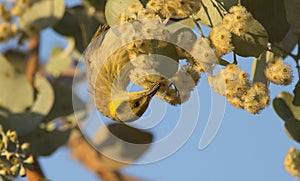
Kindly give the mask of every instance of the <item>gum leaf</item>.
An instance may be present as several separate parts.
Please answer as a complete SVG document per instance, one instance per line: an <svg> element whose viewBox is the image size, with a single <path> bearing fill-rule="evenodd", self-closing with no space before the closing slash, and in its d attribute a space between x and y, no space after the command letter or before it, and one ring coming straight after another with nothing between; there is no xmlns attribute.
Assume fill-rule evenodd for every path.
<svg viewBox="0 0 300 181"><path fill-rule="evenodd" d="M99 151L108 157L113 159L105 159L107 163L110 167L109 170L117 170L124 166L124 163L122 164L120 162L125 162L128 164L132 163L138 159L149 149L153 139L153 135L151 133L144 131L123 124L117 123L113 123L115 124L110 124L105 127L100 128L94 136L92 142L93 146ZM114 161L119 160L119 162Z"/></svg>
<svg viewBox="0 0 300 181"><path fill-rule="evenodd" d="M246 57L252 56L257 57L266 49L266 46L268 42L268 35L266 31L262 25L256 20L255 19L248 22L245 34L241 36L238 36L233 34L232 38L232 42L235 48L234 51L237 54L241 56Z"/></svg>
<svg viewBox="0 0 300 181"><path fill-rule="evenodd" d="M14 67L10 64L2 54L0 54L0 107L2 107L13 113L19 113L24 111L33 104L33 90L26 77L25 74L16 73Z"/></svg>
<svg viewBox="0 0 300 181"><path fill-rule="evenodd" d="M273 107L275 111L280 118L285 121L294 117L293 113L292 112L288 107L288 106L285 101L281 98L274 98L273 101Z"/></svg>
<svg viewBox="0 0 300 181"><path fill-rule="evenodd" d="M28 35L34 36L38 32L48 27L50 27L54 25L63 17L65 9L65 4L64 0L43 0L41 1L36 1L20 18L20 28L25 31Z"/></svg>
<svg viewBox="0 0 300 181"><path fill-rule="evenodd" d="M269 83L266 78L264 72L268 61L273 60L274 55L273 53L268 51L264 51L258 58L254 58L254 60L252 66L252 76L253 82L261 82L267 85L269 84Z"/></svg>
<svg viewBox="0 0 300 181"><path fill-rule="evenodd" d="M300 106L295 106L293 103L293 99L294 99L293 95L289 94L291 93L285 92L281 92L279 95L279 97L283 99L286 103L289 108L292 112L295 118L299 120L300 120Z"/></svg>
<svg viewBox="0 0 300 181"><path fill-rule="evenodd" d="M267 31L269 35L269 39L271 43L278 42L280 42L285 36L288 31L290 26L288 22L287 23L286 12L284 5L284 0L275 0L277 1L271 0L242 0L242 5L246 7L248 11L252 14L254 18L258 20L264 27Z"/></svg>
<svg viewBox="0 0 300 181"><path fill-rule="evenodd" d="M105 9L105 15L107 23L112 27L113 26L117 24L120 14L126 9L133 3L140 3L140 1L138 0L109 0L106 2Z"/></svg>
<svg viewBox="0 0 300 181"><path fill-rule="evenodd" d="M293 118L289 119L288 119L285 124L285 130L287 135L292 139L299 143L300 143L300 120Z"/></svg>
<svg viewBox="0 0 300 181"><path fill-rule="evenodd" d="M221 12L221 9L215 6L214 5L213 1L209 0L202 0L202 5L198 13L192 17L194 17L194 19L199 19L199 22L203 25L210 27L212 27L222 22L222 18L223 16Z"/></svg>
<svg viewBox="0 0 300 181"><path fill-rule="evenodd" d="M54 95L52 87L46 78L39 74L36 74L34 84L37 91L37 95L35 100L34 102L30 107L28 111L16 114L10 114L8 118L10 122L11 128L17 131L20 136L24 135L36 128L37 126L44 118L50 111L53 105L54 101Z"/></svg>
<svg viewBox="0 0 300 181"><path fill-rule="evenodd" d="M298 83L297 83L293 92L294 93L293 104L295 106L300 106L300 80L298 80Z"/></svg>
<svg viewBox="0 0 300 181"><path fill-rule="evenodd" d="M72 62L72 58L69 53L68 53L63 49L59 47L55 47L52 51L50 59L45 68L45 70L49 73L50 73L55 77L57 77L70 66Z"/></svg>
<svg viewBox="0 0 300 181"><path fill-rule="evenodd" d="M287 18L287 21L294 27L299 31L300 31L300 20L299 22L300 16L300 10L299 12L300 6L300 1L298 0L284 0L285 9Z"/></svg>
<svg viewBox="0 0 300 181"><path fill-rule="evenodd" d="M78 51L83 52L89 43L94 34L101 23L93 14L89 13L88 9L82 6L78 6L71 8L67 8L63 17L57 24L53 27L55 31L65 36L71 36L75 38L75 46Z"/></svg>
<svg viewBox="0 0 300 181"><path fill-rule="evenodd" d="M37 156L48 156L55 152L59 147L67 143L71 130L61 131L53 131L49 132L44 130L40 128L37 128L29 134L23 137L22 136L22 141L30 142L30 153L31 153Z"/></svg>

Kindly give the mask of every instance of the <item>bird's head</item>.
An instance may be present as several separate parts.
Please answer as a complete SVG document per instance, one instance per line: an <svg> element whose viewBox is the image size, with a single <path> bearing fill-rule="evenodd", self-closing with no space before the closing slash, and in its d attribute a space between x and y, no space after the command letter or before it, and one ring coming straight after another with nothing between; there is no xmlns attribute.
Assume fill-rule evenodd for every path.
<svg viewBox="0 0 300 181"><path fill-rule="evenodd" d="M149 89L144 90L137 92L130 92L125 96L117 96L110 102L109 107L110 112L113 117L117 120L123 122L127 122L134 121L141 117L146 110L148 106L150 101L159 89L160 88L160 84L155 84L154 86Z"/></svg>

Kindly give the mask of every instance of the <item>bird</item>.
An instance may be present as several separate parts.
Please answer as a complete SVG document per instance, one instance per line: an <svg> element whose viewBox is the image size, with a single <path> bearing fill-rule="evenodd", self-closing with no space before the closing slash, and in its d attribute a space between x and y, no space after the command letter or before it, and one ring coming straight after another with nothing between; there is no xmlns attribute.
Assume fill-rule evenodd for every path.
<svg viewBox="0 0 300 181"><path fill-rule="evenodd" d="M147 109L152 98L160 88L160 83L154 83L152 87L143 90L132 92L126 91L130 81L129 75L134 66L130 62L129 53L125 46L118 48L118 38L112 38L111 33L108 31L111 29L107 24L99 27L85 52L84 58L86 63L86 72L89 84L89 90L93 97L94 103L98 111L102 113L104 116L116 121L123 122L131 122L140 118ZM105 39L109 36L107 42ZM113 50L112 46L117 48Z"/></svg>

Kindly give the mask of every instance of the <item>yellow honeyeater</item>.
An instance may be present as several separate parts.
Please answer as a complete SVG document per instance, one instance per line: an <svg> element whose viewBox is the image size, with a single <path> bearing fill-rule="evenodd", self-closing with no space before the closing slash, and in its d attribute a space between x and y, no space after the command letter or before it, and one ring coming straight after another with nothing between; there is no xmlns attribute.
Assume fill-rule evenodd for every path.
<svg viewBox="0 0 300 181"><path fill-rule="evenodd" d="M104 25L98 29L85 53L85 58L87 69L87 75L89 83L89 87L94 99L96 107L103 115L113 120L125 122L129 121L133 121L141 117L146 110L151 99L159 89L160 85L159 83L155 84L149 89L136 92L128 92L126 89L130 82L129 74L133 67L133 66L130 62L128 51L125 47L118 48L118 38L113 38L109 37L105 42L109 45L103 45L105 39L107 35L108 26ZM111 51L115 46L116 50Z"/></svg>

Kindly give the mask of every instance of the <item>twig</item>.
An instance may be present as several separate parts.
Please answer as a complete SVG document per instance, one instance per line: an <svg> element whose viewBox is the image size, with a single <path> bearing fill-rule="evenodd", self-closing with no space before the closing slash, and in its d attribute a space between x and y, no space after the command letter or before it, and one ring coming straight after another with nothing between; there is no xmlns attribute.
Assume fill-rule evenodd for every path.
<svg viewBox="0 0 300 181"><path fill-rule="evenodd" d="M238 62L237 63L237 58L236 53L233 52L234 59L233 64L237 64Z"/></svg>
<svg viewBox="0 0 300 181"><path fill-rule="evenodd" d="M299 59L299 57L298 56L293 54L289 52L288 52L281 47L276 45L277 44L272 44L271 46L267 46L267 51L269 51L276 54L277 53L273 51L271 47L273 47L278 48L281 52L290 56L297 62Z"/></svg>
<svg viewBox="0 0 300 181"><path fill-rule="evenodd" d="M298 51L297 55L291 53L286 51L286 50L281 47L276 45L277 44L272 44L272 46L268 46L267 48L267 52L268 51L275 53L277 53L273 51L271 47L273 47L277 48L282 52L287 55L288 55L293 58L296 64L296 68L298 69L298 75L300 78L300 67L299 63L300 57L300 49L298 46ZM298 38L299 42L300 42L300 41Z"/></svg>
<svg viewBox="0 0 300 181"><path fill-rule="evenodd" d="M71 150L71 153L73 157L79 161L89 169L95 173L100 178L105 181L141 181L141 179L138 179L134 178L124 175L118 171L113 171L110 167L110 166L105 164L105 157L94 149L91 145L90 146L81 134L80 134L78 130L74 130L71 135L68 145Z"/></svg>
<svg viewBox="0 0 300 181"><path fill-rule="evenodd" d="M200 35L202 38L205 37L203 32L200 26L197 21L193 18L193 21L197 27L197 28L199 31Z"/></svg>
<svg viewBox="0 0 300 181"><path fill-rule="evenodd" d="M226 66L230 64L229 62L221 58L218 58L218 61L219 65Z"/></svg>
<svg viewBox="0 0 300 181"><path fill-rule="evenodd" d="M27 180L30 181L39 181L43 179L44 179L44 174L41 168L37 158L35 156L34 158L34 164L33 162L34 169L32 170L28 169L26 170Z"/></svg>
<svg viewBox="0 0 300 181"><path fill-rule="evenodd" d="M26 70L26 75L27 79L32 86L34 86L34 75L36 71L38 63L39 47L40 40L39 35L34 37L29 40L29 46L28 44L29 53L27 65Z"/></svg>
<svg viewBox="0 0 300 181"><path fill-rule="evenodd" d="M241 2L241 0L238 0L238 3L237 3L240 7L242 5Z"/></svg>
<svg viewBox="0 0 300 181"><path fill-rule="evenodd" d="M210 26L213 27L213 23L210 16L209 17L208 9L202 1L200 1L201 5L203 8L203 9L207 15L208 19L210 23Z"/></svg>
<svg viewBox="0 0 300 181"><path fill-rule="evenodd" d="M298 77L300 80L300 68L299 64L300 54L300 36L298 32L296 35L298 39L298 47L297 58L299 59L295 60L296 62L296 67L298 70Z"/></svg>
<svg viewBox="0 0 300 181"><path fill-rule="evenodd" d="M211 0L211 1L213 5L217 10L219 14L223 17L227 14L228 14L228 13L223 4L217 1L213 0Z"/></svg>

